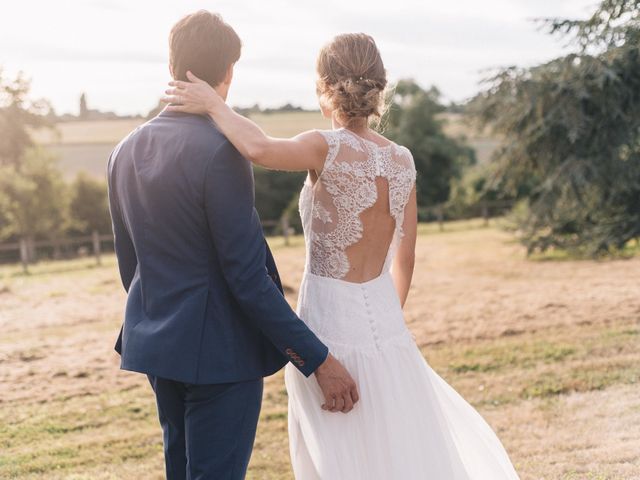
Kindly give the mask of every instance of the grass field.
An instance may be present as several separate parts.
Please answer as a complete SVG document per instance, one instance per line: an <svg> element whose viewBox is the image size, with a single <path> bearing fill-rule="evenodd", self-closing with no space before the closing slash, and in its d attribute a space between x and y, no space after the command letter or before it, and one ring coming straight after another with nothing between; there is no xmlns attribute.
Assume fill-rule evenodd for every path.
<svg viewBox="0 0 640 480"><path fill-rule="evenodd" d="M406 309L406 320L430 365L481 412L500 436L523 480L640 479L640 257L610 261L526 261L522 248L507 234L495 228L482 228L479 221L448 225L442 234L430 226L421 228L417 251L416 277ZM89 260L39 264L28 277L21 274L18 265L0 268L0 479L86 480L163 478L161 439L152 393L143 376L118 370L118 357L112 350L123 312L124 298L112 256L99 268ZM286 396L281 373L268 379L258 435L249 473L249 479L292 479L288 464L286 428ZM295 238L292 247L284 247L279 239L271 240L291 302L295 300L302 272L303 252L301 238Z"/></svg>
<svg viewBox="0 0 640 480"><path fill-rule="evenodd" d="M57 125L56 130L41 130L34 132L35 141L50 150L58 157L59 164L67 178L73 178L80 171L84 171L98 178L104 178L107 159L114 146L131 131L141 124L144 120L122 119L123 120L66 122ZM269 114L256 114L251 117L270 135L280 137L291 137L306 130L331 128L330 122L322 117L319 112L281 112ZM465 136L475 149L479 162L486 162L497 145L497 141L489 136L474 132L462 119L460 115L448 114L443 117L445 124L445 131L450 135L457 137Z"/></svg>
<svg viewBox="0 0 640 480"><path fill-rule="evenodd" d="M80 171L84 171L97 178L104 178L108 157L116 144L130 132L145 121L144 120L128 119L119 120L66 122L58 124L54 130L41 130L34 132L34 138L36 142L54 153L66 178L71 179ZM307 130L317 128L330 128L330 122L323 118L319 112L284 112L271 114L257 114L251 117L263 127L266 132L273 136L290 137Z"/></svg>

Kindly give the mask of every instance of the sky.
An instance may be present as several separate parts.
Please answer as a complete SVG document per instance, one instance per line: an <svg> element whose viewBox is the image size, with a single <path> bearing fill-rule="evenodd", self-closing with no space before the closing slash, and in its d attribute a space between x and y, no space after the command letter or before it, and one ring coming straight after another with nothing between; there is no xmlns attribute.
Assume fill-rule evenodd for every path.
<svg viewBox="0 0 640 480"><path fill-rule="evenodd" d="M566 51L566 42L540 31L532 19L544 17L585 18L598 4L593 0L326 0L321 2L312 0L82 0L4 0L0 20L0 65L6 77L22 71L31 79L33 96L49 98L57 113L77 113L80 93L86 92L89 107L125 114L146 113L156 105L170 79L167 65L169 32L173 24L185 14L201 9L219 12L237 31L243 42L243 54L237 66L228 101L233 105L273 107L287 103L315 109L315 58L320 48L336 34L361 31L374 36L381 51L390 80L413 78L425 87L438 86L446 101L462 101L476 93L490 69L510 65L528 66L551 59Z"/></svg>

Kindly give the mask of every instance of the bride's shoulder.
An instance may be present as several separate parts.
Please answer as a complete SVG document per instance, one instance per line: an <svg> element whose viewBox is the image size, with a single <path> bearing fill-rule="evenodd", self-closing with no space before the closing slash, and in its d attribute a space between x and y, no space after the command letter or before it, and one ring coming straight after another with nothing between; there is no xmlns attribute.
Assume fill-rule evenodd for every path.
<svg viewBox="0 0 640 480"><path fill-rule="evenodd" d="M314 129L303 132L295 138L305 142L313 146L320 151L322 151L324 155L331 155L331 153L337 149L341 142L340 138L336 130L330 130Z"/></svg>
<svg viewBox="0 0 640 480"><path fill-rule="evenodd" d="M396 163L400 164L412 171L415 172L415 164L414 159L412 153L409 148L403 145L398 144L394 142L391 142L392 147Z"/></svg>
<svg viewBox="0 0 640 480"><path fill-rule="evenodd" d="M339 142L339 136L337 135L338 131L330 129L313 129L306 132L321 139L326 143L330 145Z"/></svg>
<svg viewBox="0 0 640 480"><path fill-rule="evenodd" d="M380 133L374 132L377 142L381 147L390 147L391 151L395 153L397 157L403 158L412 164L413 162L413 157L411 151L406 146L399 144Z"/></svg>
<svg viewBox="0 0 640 480"><path fill-rule="evenodd" d="M413 156L411 150L407 147L403 145L395 144L394 142L394 146L397 153L402 156L413 161Z"/></svg>
<svg viewBox="0 0 640 480"><path fill-rule="evenodd" d="M308 130L296 135L292 140L309 145L316 148L326 149L328 144L330 144L329 137L327 134L327 131L314 129L312 130Z"/></svg>
<svg viewBox="0 0 640 480"><path fill-rule="evenodd" d="M303 132L292 138L296 140L308 142L315 143L321 142L326 143L328 138L331 137L332 130L311 129Z"/></svg>

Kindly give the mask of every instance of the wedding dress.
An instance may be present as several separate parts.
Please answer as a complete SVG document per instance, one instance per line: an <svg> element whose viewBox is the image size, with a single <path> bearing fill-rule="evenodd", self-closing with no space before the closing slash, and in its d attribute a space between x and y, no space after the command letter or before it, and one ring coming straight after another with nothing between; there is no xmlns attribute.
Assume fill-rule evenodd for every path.
<svg viewBox="0 0 640 480"><path fill-rule="evenodd" d="M308 178L301 192L300 207L307 252L305 271L299 294L298 313L355 378L361 399L349 414L327 412L320 408L324 400L314 376L307 378L289 364L285 370L285 380L289 397L290 450L294 472L297 480L454 480L463 479L486 480L519 479L499 439L477 411L468 403L426 363L404 323L402 310L390 273L393 257L403 237L404 211L415 183L415 169L410 151L393 143L382 146L345 129L318 132L326 139L329 148L323 171L317 179Z"/></svg>

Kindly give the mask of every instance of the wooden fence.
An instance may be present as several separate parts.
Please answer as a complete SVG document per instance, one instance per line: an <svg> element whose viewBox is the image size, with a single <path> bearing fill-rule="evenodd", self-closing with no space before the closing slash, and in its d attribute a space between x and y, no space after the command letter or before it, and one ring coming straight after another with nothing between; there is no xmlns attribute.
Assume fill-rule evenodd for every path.
<svg viewBox="0 0 640 480"><path fill-rule="evenodd" d="M75 247L74 256L78 256L83 249L86 255L92 255L95 259L97 264L100 265L104 242L105 243L113 244L113 235L109 234L100 234L94 231L91 235L85 236L61 238L50 240L42 240L30 241L29 239L23 238L17 242L0 244L0 252L7 252L17 254L23 267L24 272L28 273L29 266L37 259L37 249L47 249L53 251L53 258L60 257L62 251Z"/></svg>
<svg viewBox="0 0 640 480"><path fill-rule="evenodd" d="M86 236L58 238L59 239L33 241L23 238L16 242L0 244L0 253L10 253L14 259L18 257L25 273L29 273L29 265L35 262L38 256L36 251L45 249L51 252L54 259L64 257L77 257L82 255L93 256L97 265L101 265L101 260L104 244L113 245L113 235L93 232L92 235ZM262 222L264 228L273 232L277 231L284 237L285 245L289 245L290 236L295 232L290 228L288 216L284 216L281 220L267 221ZM66 255L61 254L66 250Z"/></svg>
<svg viewBox="0 0 640 480"><path fill-rule="evenodd" d="M92 235L86 236L59 238L60 239L30 241L24 238L17 242L0 244L0 253L6 252L14 254L13 258L19 258L25 273L29 272L29 267L37 258L37 250L45 249L50 251L54 260L63 256L61 252L66 251L67 256L91 255L95 258L96 264L100 265L103 248L104 244L113 245L113 236L109 234L100 234L94 231ZM488 225L489 219L511 208L514 203L505 201L485 201L479 203L474 210L469 212L470 216L484 218L485 224ZM285 245L290 245L290 237L294 232L291 227L288 215L284 215L280 220L267 220L262 222L263 228L269 233L273 234L277 233L283 236ZM422 212L427 214L438 222L440 230L444 230L444 220L448 217L446 204L421 209ZM73 249L70 255L69 249Z"/></svg>
<svg viewBox="0 0 640 480"><path fill-rule="evenodd" d="M488 227L490 218L502 215L513 208L515 202L508 200L493 201L485 200L480 202L472 208L468 208L465 216L455 215L454 218L477 218L479 217L484 219L484 224ZM440 231L444 231L444 221L449 216L447 211L449 207L446 203L420 209L421 213L426 214L434 219L438 223Z"/></svg>

